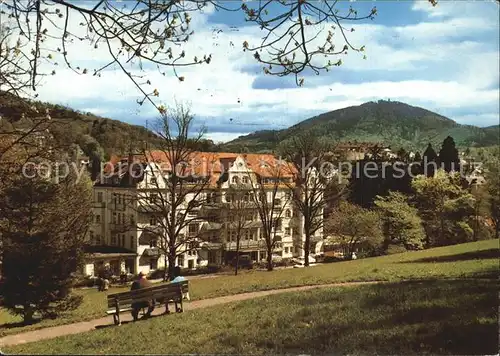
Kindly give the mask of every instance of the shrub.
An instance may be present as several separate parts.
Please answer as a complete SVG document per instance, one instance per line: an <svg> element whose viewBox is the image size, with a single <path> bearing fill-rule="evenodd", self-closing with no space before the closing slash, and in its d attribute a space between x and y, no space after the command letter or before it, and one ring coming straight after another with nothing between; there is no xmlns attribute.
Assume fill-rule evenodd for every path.
<svg viewBox="0 0 500 356"><path fill-rule="evenodd" d="M395 244L391 244L387 247L386 252L386 254L390 255L395 254L407 252L407 250L404 246Z"/></svg>
<svg viewBox="0 0 500 356"><path fill-rule="evenodd" d="M213 264L208 264L207 269L207 273L215 273L220 271L221 270L221 266L217 264L215 264L211 263Z"/></svg>
<svg viewBox="0 0 500 356"><path fill-rule="evenodd" d="M343 261L343 259L339 257L333 256L325 256L323 260L323 263L330 263Z"/></svg>

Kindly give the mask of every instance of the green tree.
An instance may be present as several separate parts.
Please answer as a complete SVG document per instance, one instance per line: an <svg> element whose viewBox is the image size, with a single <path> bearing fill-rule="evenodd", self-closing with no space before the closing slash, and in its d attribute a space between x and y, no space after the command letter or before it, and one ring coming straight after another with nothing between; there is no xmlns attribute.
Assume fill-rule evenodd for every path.
<svg viewBox="0 0 500 356"><path fill-rule="evenodd" d="M376 252L382 247L384 239L380 217L376 211L363 208L355 204L343 201L338 205L328 217L325 226L326 231L329 235L333 235L332 242L340 244L345 254L349 256L354 252L356 248L361 246L367 249L372 253Z"/></svg>
<svg viewBox="0 0 500 356"><path fill-rule="evenodd" d="M474 213L474 208L475 200L472 194L462 187L459 174L449 174L442 170L438 170L433 177L427 177L420 175L415 178L412 183L412 187L415 193L416 204L423 222L427 237L427 242L429 246L438 246L447 245L465 242L471 240L473 235L473 229L469 224L470 218Z"/></svg>
<svg viewBox="0 0 500 356"><path fill-rule="evenodd" d="M22 315L25 323L33 322L35 313L39 313L42 317L53 317L63 311L75 308L82 299L70 294L76 273L81 265L86 232L90 223L91 206L91 183L84 177L79 180L74 172L57 181L39 176L29 178L18 174L4 191L0 199L0 234L3 240L3 268L2 272L3 288L3 306L13 313Z"/></svg>
<svg viewBox="0 0 500 356"><path fill-rule="evenodd" d="M435 166L433 165L437 165L438 159L438 155L437 155L430 142L423 154L422 173L423 173L428 177L432 177L435 173Z"/></svg>
<svg viewBox="0 0 500 356"><path fill-rule="evenodd" d="M443 169L447 172L454 171L458 171L460 162L459 157L458 151L455 144L454 140L451 136L447 136L443 141L441 149L439 153L439 162Z"/></svg>
<svg viewBox="0 0 500 356"><path fill-rule="evenodd" d="M488 199L490 214L494 226L495 232L495 238L499 238L500 224L500 177L498 169L498 164L494 165L492 163L486 177L487 181L487 190L489 195Z"/></svg>
<svg viewBox="0 0 500 356"><path fill-rule="evenodd" d="M385 238L385 249L391 245L400 245L409 250L414 250L423 248L425 239L425 232L422 225L422 221L418 214L418 210L414 207L410 206L407 201L407 196L401 193L390 191L387 197L377 196L375 203L380 212Z"/></svg>

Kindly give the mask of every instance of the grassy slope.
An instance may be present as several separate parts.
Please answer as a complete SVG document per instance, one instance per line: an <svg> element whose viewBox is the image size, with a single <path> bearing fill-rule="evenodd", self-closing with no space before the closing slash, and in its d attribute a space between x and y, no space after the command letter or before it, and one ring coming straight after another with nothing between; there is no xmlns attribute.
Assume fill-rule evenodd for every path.
<svg viewBox="0 0 500 356"><path fill-rule="evenodd" d="M381 280L392 281L435 278L461 278L487 276L498 272L499 240L487 240L478 242L381 257L327 264L301 269L291 269L268 272L256 271L237 276L221 276L214 279L198 279L190 282L190 294L193 299L203 299L246 292L290 287L294 286L322 284L336 282ZM0 335L11 334L56 325L97 318L104 316L106 301L106 294L95 290L80 290L85 296L83 304L73 312L55 320L46 320L34 325L23 327L11 327L21 319L15 319L5 311L0 311L0 324L7 324L0 328ZM125 290L120 288L114 288L108 292L113 293Z"/></svg>
<svg viewBox="0 0 500 356"><path fill-rule="evenodd" d="M355 354L493 354L498 350L497 309L498 281L464 280L453 280L426 281L343 288L333 288L296 293L290 293L205 309L168 317L157 317L149 320L96 330L91 332L8 348L6 352L37 354L83 354L87 353L108 354L163 354L167 353L186 354L202 353L207 354Z"/></svg>

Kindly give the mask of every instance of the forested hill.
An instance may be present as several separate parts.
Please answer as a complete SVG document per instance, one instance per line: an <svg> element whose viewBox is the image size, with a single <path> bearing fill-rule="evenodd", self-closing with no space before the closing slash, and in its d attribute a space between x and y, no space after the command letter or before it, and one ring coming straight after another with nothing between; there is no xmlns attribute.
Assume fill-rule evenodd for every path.
<svg viewBox="0 0 500 356"><path fill-rule="evenodd" d="M5 92L0 92L0 132L8 132L15 128L29 127L33 123L32 121L46 116L47 108L54 123L50 126L53 135L59 140L64 140L65 144L72 143L79 146L85 155L92 157L98 155L100 159L107 159L113 154L118 155L127 154L131 149L137 151L143 148L147 142L149 148L160 148L161 139L156 135L142 126L128 124L120 121L98 116L88 112L84 113L64 106L42 102L22 99ZM216 150L215 145L209 140L202 142L200 149L209 150Z"/></svg>
<svg viewBox="0 0 500 356"><path fill-rule="evenodd" d="M224 150L248 150L252 152L272 150L280 142L292 137L298 133L307 132L313 135L323 137L336 142L341 141L380 142L395 148L403 148L413 150L422 150L430 142L438 146L446 136L451 135L459 147L482 147L498 145L499 126L492 126L484 128L468 125L461 125L452 120L434 112L425 109L400 102L381 100L377 102L370 102L325 113L308 119L286 129L274 131L260 131L240 137L224 145Z"/></svg>

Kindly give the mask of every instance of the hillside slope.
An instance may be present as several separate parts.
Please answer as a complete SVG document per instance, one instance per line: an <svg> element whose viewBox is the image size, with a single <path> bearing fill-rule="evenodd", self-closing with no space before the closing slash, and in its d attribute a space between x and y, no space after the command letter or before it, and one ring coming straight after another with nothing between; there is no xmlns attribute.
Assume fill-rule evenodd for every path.
<svg viewBox="0 0 500 356"><path fill-rule="evenodd" d="M428 110L399 102L381 100L377 102L368 102L362 105L349 107L322 114L303 121L287 129L276 131L258 131L248 135L242 136L224 145L226 150L240 150L244 147L250 151L263 151L275 148L278 143L291 137L300 132L307 132L313 135L330 139L335 142L342 141L359 141L380 142L390 145L394 148L401 148L416 150L421 150L430 142L438 146L446 136L451 135L460 147L482 147L498 145L499 127L495 126L484 128L467 125L461 125L450 119Z"/></svg>
<svg viewBox="0 0 500 356"><path fill-rule="evenodd" d="M5 92L0 92L0 132L8 132L14 128L30 127L36 119L45 117L47 108L53 121L50 130L56 141L63 142L65 146L71 145L80 147L84 154L90 157L98 157L102 160L107 160L113 155L126 155L132 150L139 153L145 147L150 149L161 148L164 141L154 133L142 126L129 124L124 122L95 115L89 112L84 113L65 106L37 101L22 99ZM203 139L196 143L196 149L209 152L219 151L220 147L211 140Z"/></svg>

